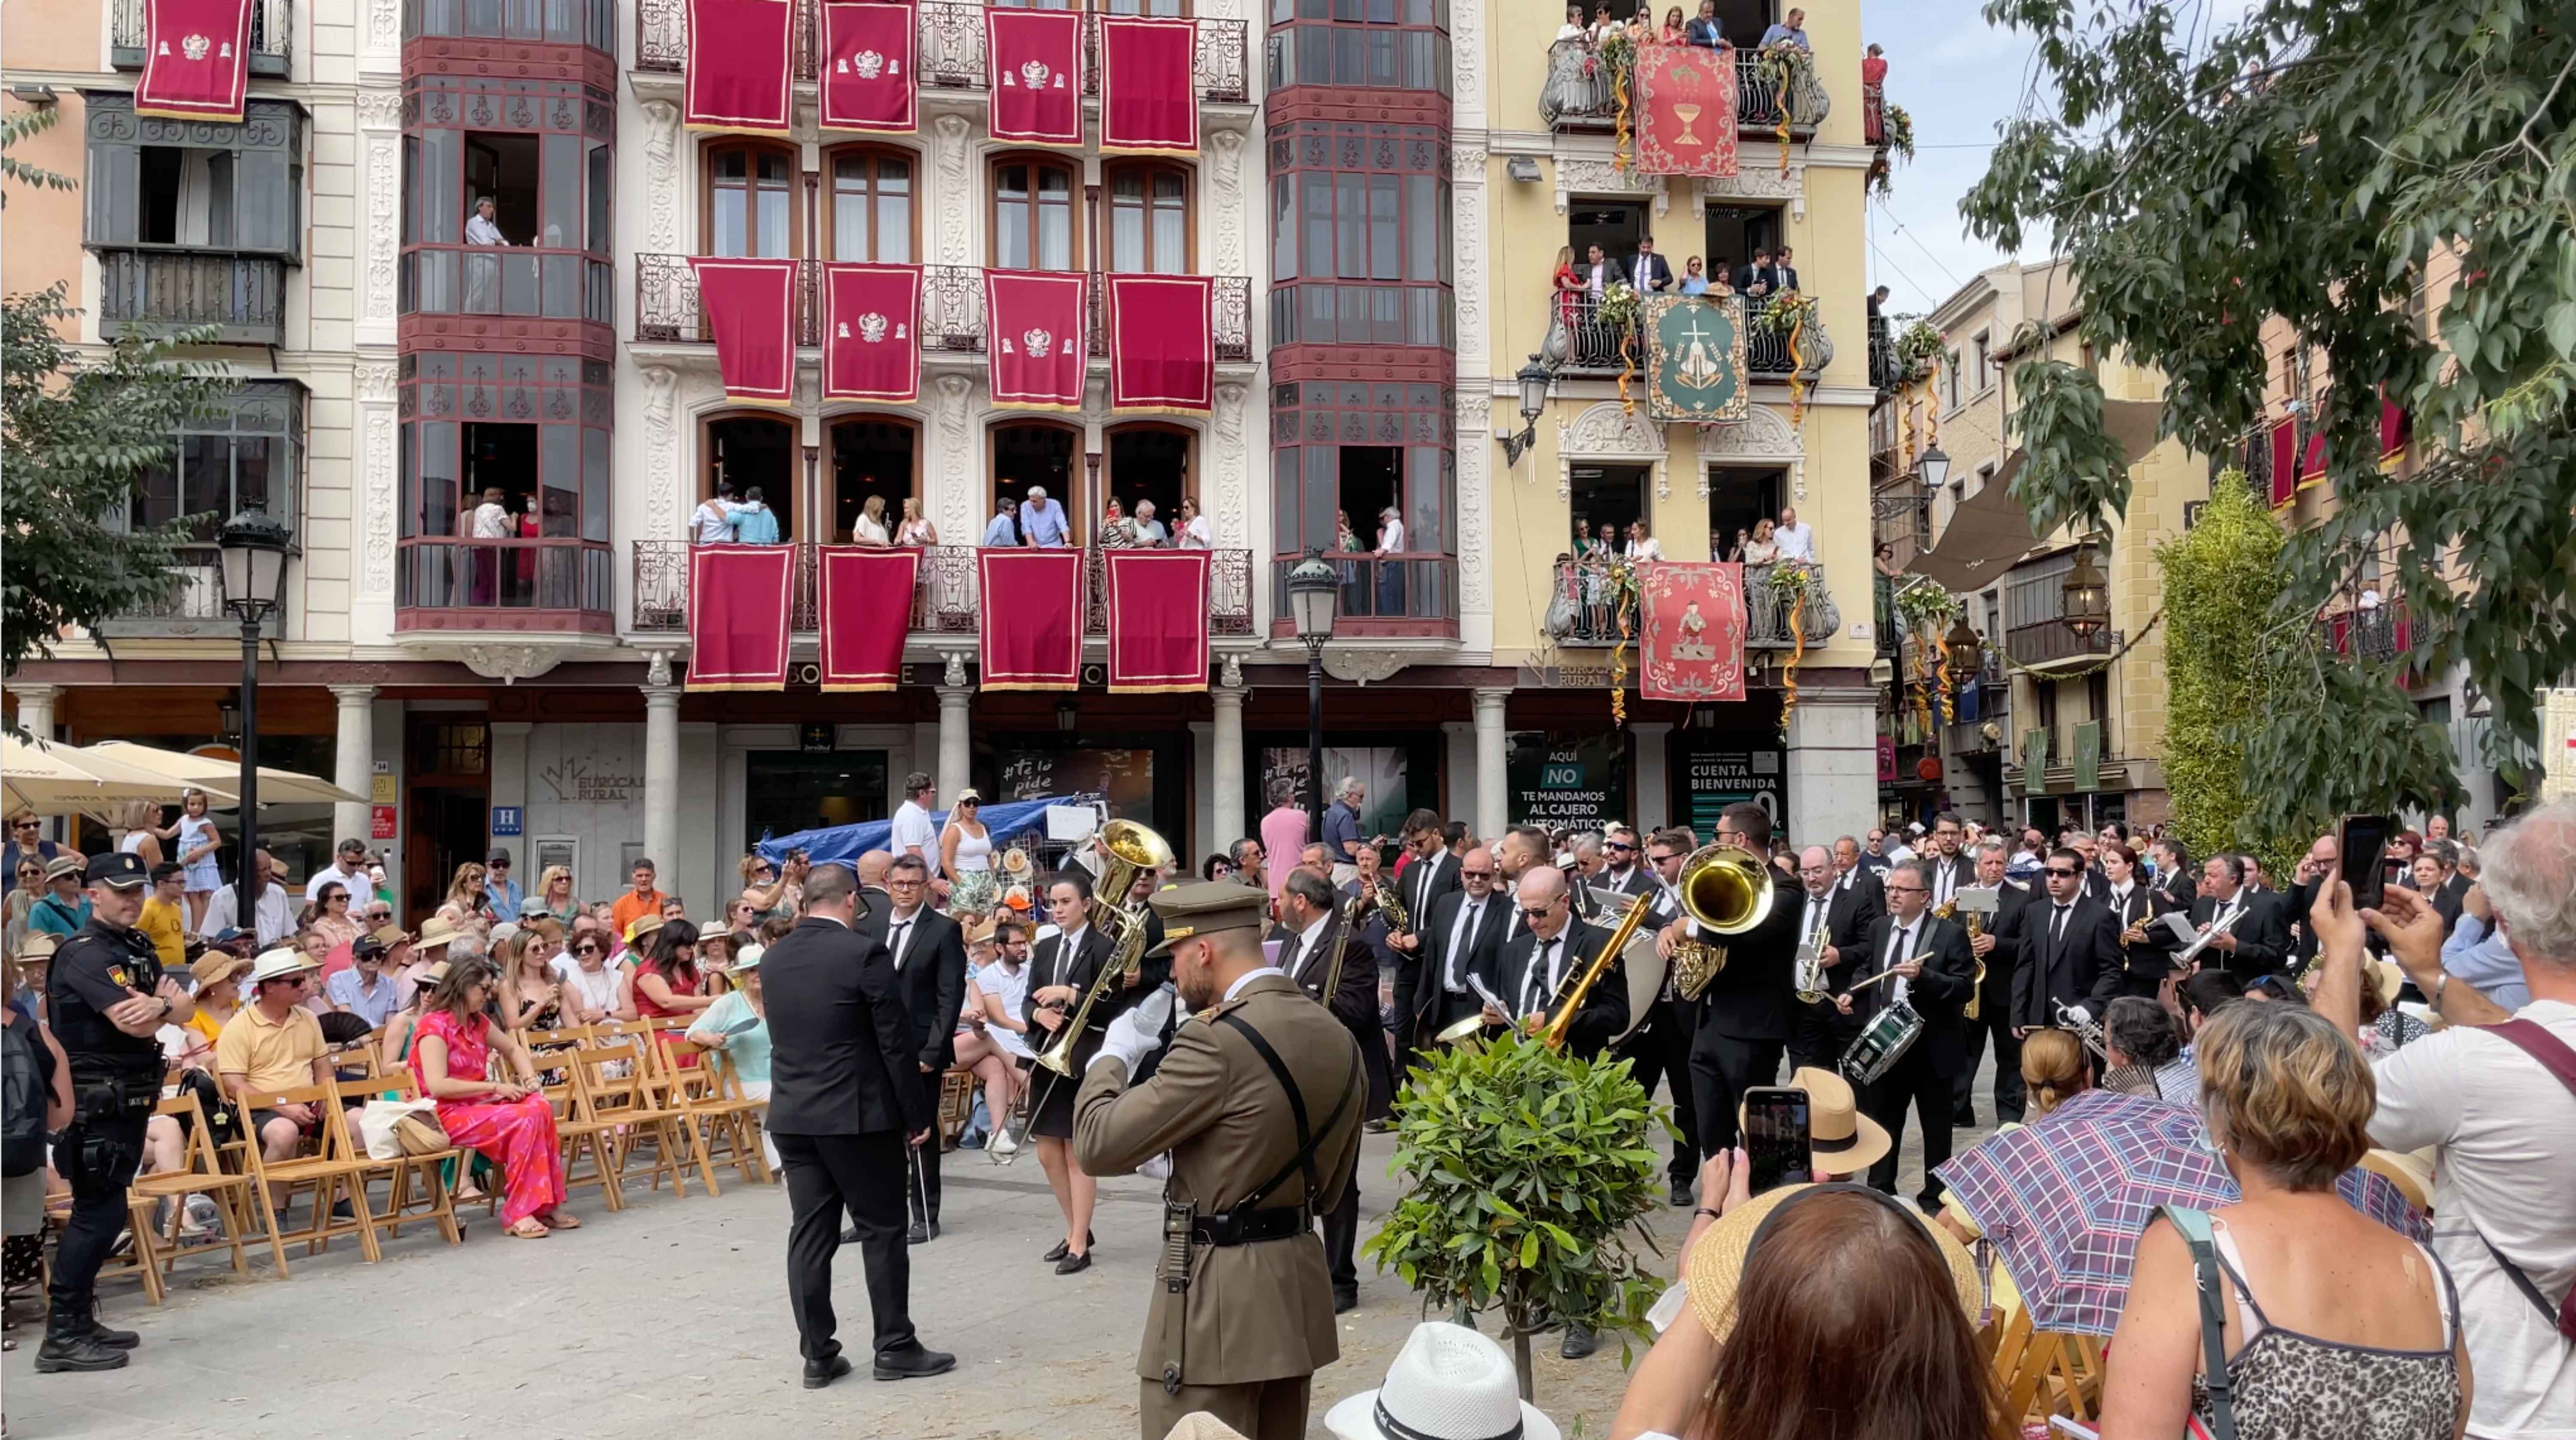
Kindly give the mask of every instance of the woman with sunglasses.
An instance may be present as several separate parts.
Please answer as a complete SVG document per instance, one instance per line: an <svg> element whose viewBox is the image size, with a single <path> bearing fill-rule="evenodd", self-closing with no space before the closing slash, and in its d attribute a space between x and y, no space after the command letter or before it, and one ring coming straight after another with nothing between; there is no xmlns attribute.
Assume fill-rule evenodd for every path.
<svg viewBox="0 0 2576 1440"><path fill-rule="evenodd" d="M363 927L352 911L352 894L346 885L335 880L324 885L310 914L303 922L305 928L326 937L331 949L345 965L345 953L363 931Z"/></svg>
<svg viewBox="0 0 2576 1440"><path fill-rule="evenodd" d="M536 893L548 915L568 928L582 907L574 895L571 872L567 866L553 865L543 869Z"/></svg>
<svg viewBox="0 0 2576 1440"><path fill-rule="evenodd" d="M639 1017L625 970L608 964L608 946L596 930L576 934L570 949L571 967L558 966L557 973L563 983L561 1002L574 1024L591 1025L611 1020L631 1021Z"/></svg>
<svg viewBox="0 0 2576 1440"><path fill-rule="evenodd" d="M5 915L5 920L0 920L0 939L5 939L6 954L13 958L17 956L28 929L28 922L34 901L45 892L45 861L30 857L19 860L15 868L15 886L8 891L4 906L0 906L0 915Z"/></svg>
<svg viewBox="0 0 2576 1440"><path fill-rule="evenodd" d="M493 919L485 893L486 869L480 863L468 862L457 866L444 902L436 913L461 930L468 931L480 939L488 939Z"/></svg>
<svg viewBox="0 0 2576 1440"><path fill-rule="evenodd" d="M973 788L959 790L940 840L940 873L951 878L950 909L960 915L984 916L991 912L997 891L997 877L992 867L992 844L988 827L979 820L980 794Z"/></svg>

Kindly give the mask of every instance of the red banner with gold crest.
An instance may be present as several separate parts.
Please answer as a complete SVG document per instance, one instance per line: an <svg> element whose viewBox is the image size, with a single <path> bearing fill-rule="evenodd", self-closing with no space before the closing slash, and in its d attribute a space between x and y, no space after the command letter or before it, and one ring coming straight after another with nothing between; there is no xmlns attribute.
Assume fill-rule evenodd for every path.
<svg viewBox="0 0 2576 1440"><path fill-rule="evenodd" d="M1642 174L1724 177L1736 176L1737 80L1733 49L1674 46L1639 47L1632 72L1636 134L1635 169Z"/></svg>

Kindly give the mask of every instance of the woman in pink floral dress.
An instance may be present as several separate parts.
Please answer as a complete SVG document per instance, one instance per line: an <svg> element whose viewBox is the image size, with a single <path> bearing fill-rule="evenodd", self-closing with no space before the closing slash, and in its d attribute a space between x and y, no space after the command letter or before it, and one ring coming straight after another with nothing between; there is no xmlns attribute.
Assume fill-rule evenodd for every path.
<svg viewBox="0 0 2576 1440"><path fill-rule="evenodd" d="M531 1054L507 1031L492 1023L484 1011L496 990L498 975L490 964L477 960L453 965L436 988L417 1024L408 1059L424 1093L436 1100L438 1119L453 1144L480 1152L501 1166L504 1184L502 1218L509 1234L519 1238L543 1238L553 1229L578 1228L580 1221L560 1211L566 1195L558 1138L551 1106L539 1089ZM515 1080L508 1083L483 1079L492 1049L505 1055Z"/></svg>

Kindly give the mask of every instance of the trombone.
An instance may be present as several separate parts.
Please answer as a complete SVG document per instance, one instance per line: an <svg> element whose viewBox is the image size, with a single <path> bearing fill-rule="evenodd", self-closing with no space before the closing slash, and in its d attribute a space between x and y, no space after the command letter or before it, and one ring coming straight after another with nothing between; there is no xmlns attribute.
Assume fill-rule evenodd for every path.
<svg viewBox="0 0 2576 1440"><path fill-rule="evenodd" d="M1627 906L1618 924L1598 953L1578 972L1570 972L1571 986L1562 996L1555 1013L1541 1032L1541 1040L1550 1050L1561 1050L1564 1046L1571 1024L1591 991L1636 933L1642 921L1651 908L1642 896L1628 897ZM1764 895L1766 910L1769 891L1765 890Z"/></svg>

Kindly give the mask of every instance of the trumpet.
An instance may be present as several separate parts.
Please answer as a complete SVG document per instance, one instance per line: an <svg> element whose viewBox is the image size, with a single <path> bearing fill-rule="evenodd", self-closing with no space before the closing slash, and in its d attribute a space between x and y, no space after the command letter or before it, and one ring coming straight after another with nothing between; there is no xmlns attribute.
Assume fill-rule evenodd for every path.
<svg viewBox="0 0 2576 1440"><path fill-rule="evenodd" d="M2100 1022L2089 1019L2079 1021L2071 1018L2071 1008L2064 1001L2055 1001L2054 1010L2059 1026L2073 1032L2085 1047L2097 1057L2107 1062L2107 1043L2104 1029Z"/></svg>
<svg viewBox="0 0 2576 1440"><path fill-rule="evenodd" d="M1815 931L1801 943L1796 960L1796 997L1802 1003L1818 1003L1828 998L1825 970L1820 954L1827 942L1829 919L1820 919Z"/></svg>
<svg viewBox="0 0 2576 1440"><path fill-rule="evenodd" d="M1746 933L1765 923L1771 911L1775 893L1769 866L1758 857L1738 848L1711 843L1685 858L1675 889L1684 912L1704 931L1730 936ZM1696 999L1727 965L1726 948L1687 938L1677 942L1671 962L1675 989L1684 999Z"/></svg>
<svg viewBox="0 0 2576 1440"><path fill-rule="evenodd" d="M1372 879L1369 894L1388 926L1390 939L1397 935L1412 933L1411 919L1395 888L1382 878Z"/></svg>

